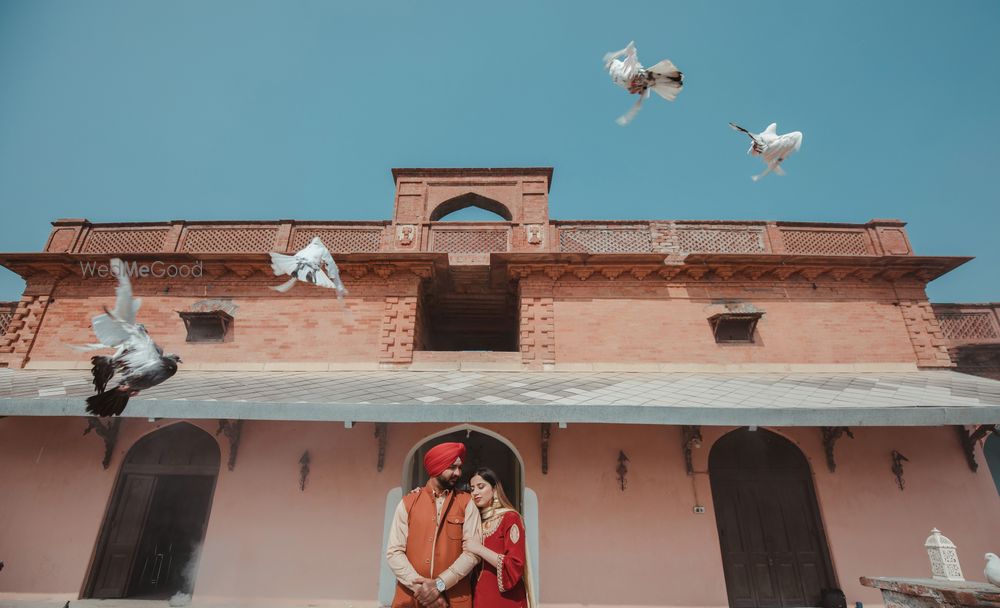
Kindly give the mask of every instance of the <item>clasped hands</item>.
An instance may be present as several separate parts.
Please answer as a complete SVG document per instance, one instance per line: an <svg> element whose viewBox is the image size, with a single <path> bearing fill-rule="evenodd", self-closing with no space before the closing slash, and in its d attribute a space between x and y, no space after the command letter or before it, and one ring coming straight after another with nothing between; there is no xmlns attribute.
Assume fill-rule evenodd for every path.
<svg viewBox="0 0 1000 608"><path fill-rule="evenodd" d="M419 577L413 581L416 583L415 596L419 604L425 608L448 608L448 604L444 596L437 590L434 579Z"/></svg>

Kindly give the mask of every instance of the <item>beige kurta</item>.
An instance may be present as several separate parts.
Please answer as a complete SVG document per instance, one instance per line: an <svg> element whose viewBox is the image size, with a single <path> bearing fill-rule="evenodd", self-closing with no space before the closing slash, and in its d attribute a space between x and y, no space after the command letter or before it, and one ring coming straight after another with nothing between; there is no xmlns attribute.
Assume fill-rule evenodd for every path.
<svg viewBox="0 0 1000 608"><path fill-rule="evenodd" d="M387 562L399 582L411 590L416 591L415 579L420 577L405 554L407 542L408 528L407 512L401 500L395 511L390 527L387 548ZM453 564L439 574L448 590L470 573L480 560L477 556L467 551L463 551ZM463 545L473 539L481 541L481 521L480 512L471 499L465 509L465 520L463 526ZM439 524L446 495L436 498L437 515Z"/></svg>

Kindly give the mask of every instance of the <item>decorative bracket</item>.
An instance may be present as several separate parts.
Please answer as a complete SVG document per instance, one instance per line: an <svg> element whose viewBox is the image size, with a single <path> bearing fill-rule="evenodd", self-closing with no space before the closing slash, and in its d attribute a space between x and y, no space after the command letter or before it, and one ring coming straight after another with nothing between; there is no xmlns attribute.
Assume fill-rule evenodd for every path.
<svg viewBox="0 0 1000 608"><path fill-rule="evenodd" d="M311 458L308 450L306 450L298 461L300 465L300 472L299 481L300 491L304 491L307 479L310 472L310 468Z"/></svg>
<svg viewBox="0 0 1000 608"><path fill-rule="evenodd" d="M903 476L903 467L902 462L910 462L906 457L896 450L892 450L892 459L893 463L891 469L896 478L897 485L901 491L904 489L905 483Z"/></svg>
<svg viewBox="0 0 1000 608"><path fill-rule="evenodd" d="M99 437L103 439L105 446L105 454L102 463L102 467L106 470L109 466L116 443L121 422L121 418L116 417L106 423L102 423L100 418L96 417L88 417L88 425L82 435L86 435L94 430Z"/></svg>
<svg viewBox="0 0 1000 608"><path fill-rule="evenodd" d="M692 460L692 448L701 448L702 442L702 437L699 425L682 425L682 445L687 475L692 476L694 472Z"/></svg>
<svg viewBox="0 0 1000 608"><path fill-rule="evenodd" d="M628 471L626 463L630 460L621 449L618 456L618 465L616 469L617 477L621 491L624 491L627 485L626 475Z"/></svg>
<svg viewBox="0 0 1000 608"><path fill-rule="evenodd" d="M374 435L378 442L377 455L377 471L382 472L384 467L385 455L387 445L388 423L375 423L375 430Z"/></svg>
<svg viewBox="0 0 1000 608"><path fill-rule="evenodd" d="M850 438L854 440L854 436L848 426L838 426L836 427L821 427L823 445L825 450L827 465L830 472L835 472L837 466L835 461L834 450L835 443L845 434Z"/></svg>
<svg viewBox="0 0 1000 608"><path fill-rule="evenodd" d="M541 451L542 471L543 475L548 473L548 464L549 444L551 433L551 423L541 423Z"/></svg>
<svg viewBox="0 0 1000 608"><path fill-rule="evenodd" d="M978 464L975 459L975 446L977 442L985 437L992 432L998 432L1000 425L981 425L973 432L969 433L964 426L959 425L955 427L959 435L960 441L967 460L968 466L973 472L977 472L978 468Z"/></svg>
<svg viewBox="0 0 1000 608"><path fill-rule="evenodd" d="M235 466L238 451L241 438L241 433L244 421L242 419L233 421L225 419L220 419L216 436L223 433L228 440L230 445L229 459L227 465L229 471L233 471Z"/></svg>

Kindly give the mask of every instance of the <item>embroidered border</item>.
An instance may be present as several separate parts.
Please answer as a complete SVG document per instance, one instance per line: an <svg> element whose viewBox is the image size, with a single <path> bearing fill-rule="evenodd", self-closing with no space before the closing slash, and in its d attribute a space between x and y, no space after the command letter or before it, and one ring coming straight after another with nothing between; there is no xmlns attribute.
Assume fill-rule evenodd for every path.
<svg viewBox="0 0 1000 608"><path fill-rule="evenodd" d="M497 578L499 591L502 595L506 590L503 584L503 563L505 556L501 554L498 554L497 573Z"/></svg>

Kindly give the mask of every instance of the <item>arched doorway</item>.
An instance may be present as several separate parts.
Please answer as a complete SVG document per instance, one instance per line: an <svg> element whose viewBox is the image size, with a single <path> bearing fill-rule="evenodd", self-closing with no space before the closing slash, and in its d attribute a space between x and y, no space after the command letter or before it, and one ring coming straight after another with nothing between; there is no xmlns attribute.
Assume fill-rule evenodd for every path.
<svg viewBox="0 0 1000 608"><path fill-rule="evenodd" d="M429 479L423 467L423 459L429 449L444 442L460 442L466 444L467 452L462 469L462 476L457 487L468 491L469 481L478 467L485 466L491 468L497 475L505 491L517 510L523 512L523 498L522 463L510 446L500 439L482 431L467 428L453 431L427 439L413 451L405 476L403 488L408 490L425 485Z"/></svg>
<svg viewBox="0 0 1000 608"><path fill-rule="evenodd" d="M744 428L729 433L716 442L709 455L709 470L729 603L732 608L782 608L794 606L819 606L823 590L837 587L808 463L796 445L776 434L762 429L753 431Z"/></svg>
<svg viewBox="0 0 1000 608"><path fill-rule="evenodd" d="M194 587L197 559L204 536L220 461L220 452L214 437L190 424L181 422L161 429L142 438L134 444L125 457L104 522L85 597L161 599L170 597L176 593L191 593Z"/></svg>

